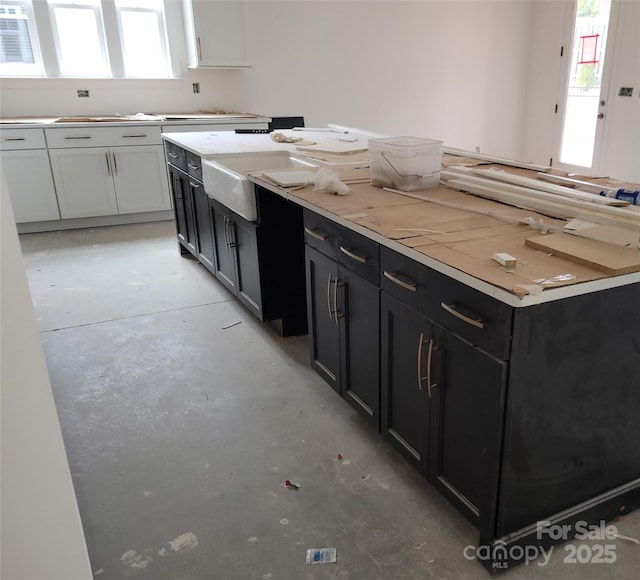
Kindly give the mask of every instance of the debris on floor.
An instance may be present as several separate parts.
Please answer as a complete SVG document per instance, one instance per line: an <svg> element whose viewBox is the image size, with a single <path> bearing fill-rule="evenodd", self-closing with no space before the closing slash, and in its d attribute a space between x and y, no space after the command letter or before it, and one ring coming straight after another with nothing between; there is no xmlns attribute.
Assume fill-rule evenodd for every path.
<svg viewBox="0 0 640 580"><path fill-rule="evenodd" d="M302 486L299 484L288 479L286 480L285 481L285 487L288 488L294 489L298 489Z"/></svg>
<svg viewBox="0 0 640 580"><path fill-rule="evenodd" d="M309 564L336 563L336 548L323 548L321 549L308 549L306 556L306 563Z"/></svg>
<svg viewBox="0 0 640 580"><path fill-rule="evenodd" d="M238 321L231 323L220 328L224 330L225 330L233 327L242 323L242 321Z"/></svg>

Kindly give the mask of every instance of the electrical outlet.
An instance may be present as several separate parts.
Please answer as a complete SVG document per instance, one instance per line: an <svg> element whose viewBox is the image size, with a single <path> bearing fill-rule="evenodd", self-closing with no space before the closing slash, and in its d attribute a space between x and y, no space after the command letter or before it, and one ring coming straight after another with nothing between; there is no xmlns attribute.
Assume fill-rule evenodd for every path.
<svg viewBox="0 0 640 580"><path fill-rule="evenodd" d="M193 89L193 93L196 94L200 93L200 83L198 82L196 82L192 84Z"/></svg>
<svg viewBox="0 0 640 580"><path fill-rule="evenodd" d="M78 97L83 98L88 98L90 95L90 91L88 90L77 90L77 93Z"/></svg>
<svg viewBox="0 0 640 580"><path fill-rule="evenodd" d="M476 146L475 149L475 151L479 153L480 151L480 146Z"/></svg>

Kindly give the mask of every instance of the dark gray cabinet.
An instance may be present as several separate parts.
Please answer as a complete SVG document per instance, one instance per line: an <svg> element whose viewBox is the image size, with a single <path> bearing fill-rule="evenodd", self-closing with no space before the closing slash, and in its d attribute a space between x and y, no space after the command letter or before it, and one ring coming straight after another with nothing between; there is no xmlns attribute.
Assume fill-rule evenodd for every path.
<svg viewBox="0 0 640 580"><path fill-rule="evenodd" d="M209 199L209 212L212 229L212 238L217 259L215 271L216 277L240 299L259 319L264 320L262 305L261 278L261 266L259 258L259 236L260 230L257 224L244 219L213 199Z"/></svg>
<svg viewBox="0 0 640 580"><path fill-rule="evenodd" d="M304 226L306 247L307 305L310 339L311 365L326 381L378 430L380 398L379 355L380 311L378 279L379 271L379 247L370 240L344 229L314 213L305 211Z"/></svg>
<svg viewBox="0 0 640 580"><path fill-rule="evenodd" d="M283 336L303 334L307 331L305 289L304 246L302 232L302 209L274 194L257 186L261 193L257 196L258 218L256 222L249 222L208 196L202 182L201 160L199 156L167 141L166 147L175 213L177 236L181 253L192 255L224 285L260 320L265 321Z"/></svg>
<svg viewBox="0 0 640 580"><path fill-rule="evenodd" d="M177 235L180 252L184 254L187 253L197 256L196 228L194 206L193 192L189 184L189 178L186 173L175 167L169 165L170 190L172 195Z"/></svg>

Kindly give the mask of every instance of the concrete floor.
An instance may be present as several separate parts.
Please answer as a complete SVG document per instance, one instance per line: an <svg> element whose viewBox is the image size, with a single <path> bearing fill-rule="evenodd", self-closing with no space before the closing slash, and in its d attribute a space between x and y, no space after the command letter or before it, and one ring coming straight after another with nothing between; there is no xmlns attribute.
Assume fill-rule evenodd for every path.
<svg viewBox="0 0 640 580"><path fill-rule="evenodd" d="M172 222L153 223L21 236L29 281L95 577L101 580L294 580L330 578L346 580L439 579L489 578L478 562L465 559L462 549L477 542L476 531L449 504L309 368L307 337L283 339L251 316L200 264L179 256ZM615 544L615 564L567 564L567 545L556 548L547 566L534 562L506 573L505 578L565 579L636 578L640 564L640 545L620 539L606 543ZM306 550L325 547L337 548L337 564L306 565ZM615 523L620 534L640 539L640 512ZM285 479L301 483L300 490L286 489Z"/></svg>

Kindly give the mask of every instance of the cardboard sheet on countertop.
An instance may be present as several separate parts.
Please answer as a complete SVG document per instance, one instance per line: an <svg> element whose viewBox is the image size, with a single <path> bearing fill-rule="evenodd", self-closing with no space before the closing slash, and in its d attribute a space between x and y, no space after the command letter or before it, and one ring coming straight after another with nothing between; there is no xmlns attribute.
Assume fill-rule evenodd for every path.
<svg viewBox="0 0 640 580"><path fill-rule="evenodd" d="M640 251L637 247L633 248L624 248L618 247L598 241L565 234L552 234L528 237L525 241L525 245L566 259L577 264L582 264L603 272L608 275L613 276L640 271Z"/></svg>
<svg viewBox="0 0 640 580"><path fill-rule="evenodd" d="M420 199L385 191L369 184L352 184L352 190L347 196L334 196L321 191L312 191L311 187L289 192L290 197L299 197L339 216L472 276L519 296L527 294L523 287L537 285L543 288L557 287L605 278L606 274L594 268L580 264L525 246L525 239L539 233L528 225L518 224L521 219L531 218L552 228L560 229L566 222L529 211L443 188L419 192ZM492 259L493 253L507 252L519 260L515 272L507 273L505 268Z"/></svg>

